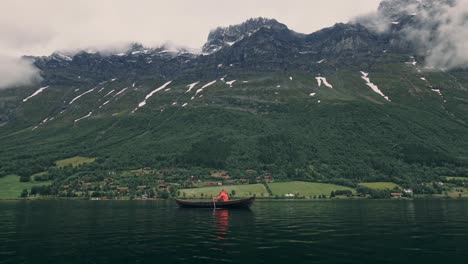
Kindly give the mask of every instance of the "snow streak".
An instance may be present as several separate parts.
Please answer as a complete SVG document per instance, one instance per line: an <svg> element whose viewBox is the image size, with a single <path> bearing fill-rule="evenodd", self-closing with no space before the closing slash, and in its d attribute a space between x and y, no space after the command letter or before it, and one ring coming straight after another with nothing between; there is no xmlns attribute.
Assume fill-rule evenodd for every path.
<svg viewBox="0 0 468 264"><path fill-rule="evenodd" d="M387 96L381 92L377 85L373 84L370 80L371 79L367 76L370 74L362 71L361 72L362 75L361 78L366 81L366 85L370 87L374 92L380 95L386 99L387 101L391 101L388 96Z"/></svg>
<svg viewBox="0 0 468 264"><path fill-rule="evenodd" d="M81 97L89 93L93 92L96 88L93 88L77 96L70 101L69 104L71 104L77 100Z"/></svg>
<svg viewBox="0 0 468 264"><path fill-rule="evenodd" d="M121 94L127 90L129 88L127 87L123 89L114 95L113 97L115 97Z"/></svg>
<svg viewBox="0 0 468 264"><path fill-rule="evenodd" d="M49 87L50 86L46 86L41 88L40 88L31 95L28 97L24 99L23 98L23 102L25 102L39 94Z"/></svg>
<svg viewBox="0 0 468 264"><path fill-rule="evenodd" d="M200 83L200 81L193 83L186 86L187 88L188 86L188 90L184 93L189 93L196 85Z"/></svg>
<svg viewBox="0 0 468 264"><path fill-rule="evenodd" d="M204 89L212 85L218 81L215 80L206 84L196 91L195 96L200 93L203 92Z"/></svg>
<svg viewBox="0 0 468 264"><path fill-rule="evenodd" d="M75 120L74 121L75 123L87 118L91 116L92 114L92 112L89 112L88 114L82 117Z"/></svg>
<svg viewBox="0 0 468 264"><path fill-rule="evenodd" d="M158 88L154 90L148 94L146 95L145 99L141 102L139 103L137 108L144 107L142 106L146 105L146 101L150 98L156 93L166 88L172 81L168 81L170 82L167 82Z"/></svg>

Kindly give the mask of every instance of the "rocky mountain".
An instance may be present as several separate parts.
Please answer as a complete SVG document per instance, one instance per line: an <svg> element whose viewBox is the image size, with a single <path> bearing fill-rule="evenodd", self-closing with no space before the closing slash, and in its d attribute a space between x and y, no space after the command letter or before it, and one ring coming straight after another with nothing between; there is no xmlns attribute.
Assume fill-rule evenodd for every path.
<svg viewBox="0 0 468 264"><path fill-rule="evenodd" d="M388 37L374 33L360 24L337 24L332 27L307 35L294 32L276 21L260 18L249 20L239 25L226 28L219 28L211 32L201 54L195 54L184 51L171 51L164 47L156 48L147 48L138 44L134 45L127 51L123 53L109 55L90 51L82 51L74 55L58 53L43 57L29 57L42 72L44 79L44 84L63 84L71 82L84 82L93 81L97 83L113 78L145 78L149 76L167 78L190 75L198 77L207 76L214 77L225 70L241 72L248 72L252 70L282 70L286 66L292 69L296 68L315 67L316 61L328 59L347 64L350 59L356 60L370 60L372 56L390 48Z"/></svg>
<svg viewBox="0 0 468 264"><path fill-rule="evenodd" d="M242 39L247 38L251 36L259 30L264 28L269 29L283 31L287 31L289 30L286 25L282 24L277 21L273 19L261 18L256 18L254 19L250 19L241 24L227 27L219 27L209 33L207 42L203 45L202 52L205 54L211 54L225 47L231 46L237 42L241 41Z"/></svg>
<svg viewBox="0 0 468 264"><path fill-rule="evenodd" d="M209 169L227 169L234 175L243 176L246 169L272 174L279 178L304 178L323 181L391 180L397 182L407 182L447 175L468 175L468 74L463 68L428 70L425 66L425 57L406 36L407 29L419 23L418 15L406 12L408 5L425 6L425 1L384 0L379 9L389 30L379 31L365 20L356 23L338 24L310 34L297 33L275 20L262 18L251 19L241 24L213 30L209 35L201 54L165 47L150 48L134 43L124 53L110 54L87 50L72 54L58 52L44 57L27 57L40 69L43 82L33 86L0 90L0 143L4 151L0 153L0 175L11 174L29 175L47 170L56 160L77 156L96 157L97 161L92 168L86 166L83 171L131 170L143 167L166 168L180 168L195 173Z"/></svg>

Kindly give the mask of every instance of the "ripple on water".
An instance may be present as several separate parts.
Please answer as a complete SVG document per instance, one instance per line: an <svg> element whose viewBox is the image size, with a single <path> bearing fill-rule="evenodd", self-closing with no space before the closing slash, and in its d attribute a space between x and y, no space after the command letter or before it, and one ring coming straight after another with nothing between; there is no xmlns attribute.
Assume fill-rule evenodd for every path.
<svg viewBox="0 0 468 264"><path fill-rule="evenodd" d="M0 263L147 263L151 262L170 263L205 263L209 262L248 263L281 263L285 262L312 263L433 263L446 260L449 255L453 262L466 260L468 251L463 248L468 238L468 201L449 202L445 201L395 201L257 202L251 211L199 210L186 210L175 207L172 201L101 201L97 202L83 201L14 201L0 204Z"/></svg>

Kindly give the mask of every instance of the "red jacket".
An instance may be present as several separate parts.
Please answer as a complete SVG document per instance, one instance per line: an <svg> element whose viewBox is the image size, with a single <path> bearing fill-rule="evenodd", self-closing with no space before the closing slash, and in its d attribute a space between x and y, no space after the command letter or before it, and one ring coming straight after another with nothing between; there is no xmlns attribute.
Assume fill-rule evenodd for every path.
<svg viewBox="0 0 468 264"><path fill-rule="evenodd" d="M225 201L223 202L229 201L229 196L227 192L226 191L222 191L216 198L215 196L215 200L220 201Z"/></svg>

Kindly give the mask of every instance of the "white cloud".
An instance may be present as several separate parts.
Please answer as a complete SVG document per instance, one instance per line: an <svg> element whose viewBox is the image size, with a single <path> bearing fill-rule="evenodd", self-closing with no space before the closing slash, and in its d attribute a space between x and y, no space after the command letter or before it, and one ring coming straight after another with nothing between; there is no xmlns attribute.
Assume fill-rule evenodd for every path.
<svg viewBox="0 0 468 264"><path fill-rule="evenodd" d="M193 1L177 0L99 0L86 0L74 1L52 0L33 1L25 0L1 0L0 5L0 48L23 54L48 54L58 49L71 49L87 47L103 47L119 45L130 42L141 42L147 45L164 43L168 41L193 48L201 48L210 30L218 26L225 26L242 22L246 19L259 16L273 18L288 25L292 29L300 32L309 33L338 22L346 22L351 18L363 12L369 12L376 9L380 0L355 0L351 1L335 0L255 0L238 0L234 1L206 0Z"/></svg>
<svg viewBox="0 0 468 264"><path fill-rule="evenodd" d="M421 46L426 46L427 52L426 62L429 67L450 69L460 67L464 68L468 67L468 1L459 1L457 5L452 7L440 7L437 15L426 13L423 18L423 27L409 31L410 36L417 39ZM431 34L432 29L430 26L434 24L434 17L436 23L439 25L435 33Z"/></svg>
<svg viewBox="0 0 468 264"><path fill-rule="evenodd" d="M395 21L401 14L414 15L415 18L414 23L408 24L401 31L403 38L413 44L416 49L417 54L425 57L427 66L434 68L441 69L464 68L468 67L468 0L440 0L436 1L428 0L385 0L379 11L371 13L367 15L357 17L354 21L362 24L369 28L381 33L386 32L390 29L393 23L399 23L399 21Z"/></svg>
<svg viewBox="0 0 468 264"><path fill-rule="evenodd" d="M17 57L4 56L0 55L0 89L17 86L18 85L29 85L38 82L40 78L38 70L29 62L25 60L18 59Z"/></svg>

